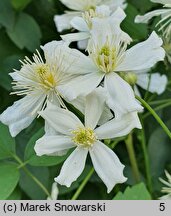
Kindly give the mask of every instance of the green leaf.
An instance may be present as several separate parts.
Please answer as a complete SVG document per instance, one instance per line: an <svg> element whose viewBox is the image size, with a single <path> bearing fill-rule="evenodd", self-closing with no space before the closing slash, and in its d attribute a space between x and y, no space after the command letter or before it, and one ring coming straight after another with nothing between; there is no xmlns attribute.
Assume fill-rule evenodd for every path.
<svg viewBox="0 0 171 216"><path fill-rule="evenodd" d="M11 91L12 86L11 83L12 80L10 76L9 75L9 74L12 70L14 67L15 69L19 68L20 65L19 60L21 56L15 55L14 55L7 57L2 63L2 65L0 69L0 77L1 75L0 84L1 86L8 91Z"/></svg>
<svg viewBox="0 0 171 216"><path fill-rule="evenodd" d="M17 18L13 30L9 30L7 31L8 35L13 42L21 49L26 48L30 51L33 52L37 48L40 46L41 31L38 24L37 23L31 16L25 13L20 13Z"/></svg>
<svg viewBox="0 0 171 216"><path fill-rule="evenodd" d="M140 0L142 1L132 0L128 0L128 3L130 3L135 6L138 10L141 10L139 11L143 14L151 9L155 4L148 0L142 0L144 1Z"/></svg>
<svg viewBox="0 0 171 216"><path fill-rule="evenodd" d="M14 25L15 19L15 13L10 3L10 0L1 0L0 3L0 24L9 30L13 30L12 29Z"/></svg>
<svg viewBox="0 0 171 216"><path fill-rule="evenodd" d="M12 6L17 10L22 10L33 0L11 0Z"/></svg>
<svg viewBox="0 0 171 216"><path fill-rule="evenodd" d="M148 191L145 185L143 184L145 183L140 183L132 187L130 187L128 186L124 192L125 193L119 192L114 198L114 200L151 200L151 196Z"/></svg>
<svg viewBox="0 0 171 216"><path fill-rule="evenodd" d="M0 164L0 171L1 175L0 180L0 200L6 199L12 193L16 186L19 180L19 172L16 164Z"/></svg>
<svg viewBox="0 0 171 216"><path fill-rule="evenodd" d="M121 25L123 30L127 32L133 39L143 39L147 37L148 33L147 25L145 24L137 24L134 22L135 16L139 14L139 13L135 7L129 4L128 5L128 6L125 11L127 15L126 19L123 21Z"/></svg>
<svg viewBox="0 0 171 216"><path fill-rule="evenodd" d="M19 184L21 188L31 199L35 200L46 199L47 197L47 196L44 192L40 187L39 185L35 183L35 181L22 170L21 171L21 176ZM50 191L49 178L49 172L48 168L44 167L35 167L27 166L27 168L32 174L34 176Z"/></svg>
<svg viewBox="0 0 171 216"><path fill-rule="evenodd" d="M30 140L27 145L25 152L25 161L28 161L29 164L33 166L51 166L59 164L65 160L68 156L68 154L67 154L64 156L37 156L34 150L34 146L36 141L41 137L43 136L44 132L43 128L42 130L41 128Z"/></svg>
<svg viewBox="0 0 171 216"><path fill-rule="evenodd" d="M14 138L12 138L9 132L8 127L1 123L0 124L0 159L8 158L11 157L12 152L13 153L15 153L15 142Z"/></svg>
<svg viewBox="0 0 171 216"><path fill-rule="evenodd" d="M7 199L8 200L21 200L21 194L22 196L21 190L17 187L10 195Z"/></svg>
<svg viewBox="0 0 171 216"><path fill-rule="evenodd" d="M169 163L171 163L171 159L170 155L171 149L171 145L170 140L161 127L158 127L151 135L148 144L148 148L150 164L151 174L153 181L153 189L156 191L160 191L161 189L161 185L158 178L163 175L164 170ZM167 124L170 129L171 126L171 121L168 121Z"/></svg>

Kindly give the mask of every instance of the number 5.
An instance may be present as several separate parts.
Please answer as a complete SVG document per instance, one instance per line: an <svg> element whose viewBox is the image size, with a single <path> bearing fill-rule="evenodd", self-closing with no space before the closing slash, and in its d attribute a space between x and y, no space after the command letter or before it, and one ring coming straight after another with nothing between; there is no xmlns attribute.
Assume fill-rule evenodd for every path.
<svg viewBox="0 0 171 216"><path fill-rule="evenodd" d="M159 209L160 211L164 211L165 209L165 203L160 203Z"/></svg>

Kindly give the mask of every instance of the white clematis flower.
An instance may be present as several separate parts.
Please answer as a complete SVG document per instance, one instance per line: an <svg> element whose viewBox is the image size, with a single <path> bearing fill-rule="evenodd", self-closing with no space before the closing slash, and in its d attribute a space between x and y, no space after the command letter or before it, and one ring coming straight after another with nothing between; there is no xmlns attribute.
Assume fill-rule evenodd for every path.
<svg viewBox="0 0 171 216"><path fill-rule="evenodd" d="M84 96L88 94L92 91L104 80L104 87L108 95L107 103L110 108L114 111L116 117L117 117L128 112L137 111L142 111L142 108L139 103L135 100L135 96L133 91L130 85L121 78L117 73L121 71L131 71L142 70L150 68L155 65L155 63L164 59L165 54L164 49L160 46L162 45L162 41L154 31L147 40L136 45L127 50L127 42L123 42L123 34L112 34L114 26L112 26L106 22L105 29L101 28L102 24L101 20L96 17L93 21L92 36L89 45L88 49L89 53L89 64L84 63L84 72L81 68L79 72L82 75L71 81L67 86L67 88L61 86L60 90L69 100L73 100L79 96ZM80 60L83 66L83 61Z"/></svg>
<svg viewBox="0 0 171 216"><path fill-rule="evenodd" d="M152 93L157 93L158 95L162 94L165 90L167 85L168 80L166 75L162 75L159 73L149 73L149 69L145 70L140 70L136 71L122 72L121 71L120 76L132 86L133 86L136 95L140 95L140 93L137 87L138 86L139 86L144 89L147 90Z"/></svg>
<svg viewBox="0 0 171 216"><path fill-rule="evenodd" d="M0 116L0 121L9 126L10 132L13 137L17 135L20 131L29 126L33 120L37 117L37 113L46 106L47 99L59 106L61 104L63 107L63 103L61 97L66 97L62 94L61 94L58 88L63 85L68 83L73 76L72 75L73 71L80 69L76 67L76 62L79 61L79 58L82 54L73 49L71 49L61 41L53 41L40 48L43 49L45 57L45 62L42 58L39 53L33 55L33 63L28 57L23 61L21 70L17 70L9 75L13 78L14 90L13 94L16 94L22 96L26 96L16 102L10 107L5 110ZM71 72L70 74L65 72Z"/></svg>
<svg viewBox="0 0 171 216"><path fill-rule="evenodd" d="M85 125L70 111L52 105L39 113L57 133L58 135L49 136L45 135L37 141L34 149L39 156L44 155L48 155L60 151L65 151L74 147L76 147L75 149L64 163L60 173L55 179L55 181L62 185L66 185L68 187L80 176L85 166L87 154L89 153L95 170L107 187L108 194L117 183L122 183L126 181L126 179L123 175L124 166L113 151L101 142L100 140L124 136L128 134L133 128L142 128L136 113L129 113L118 119L114 119L96 128L97 125L103 110L104 101L99 97L96 98L94 93L87 96L86 100L85 117Z"/></svg>
<svg viewBox="0 0 171 216"><path fill-rule="evenodd" d="M64 35L61 35L62 39L68 43L69 44L74 41L78 41L78 47L81 49L86 49L88 44L88 40L91 36L90 32L92 28L92 20L97 17L102 20L101 21L101 29L105 28L106 23L110 24L112 30L114 31L118 31L114 33L120 34L118 33L123 34L123 40L128 41L129 44L131 42L131 38L125 33L120 29L120 25L123 20L125 19L126 15L123 10L119 7L113 14L111 11L109 7L105 5L101 5L103 6L98 6L94 9L90 9L87 13L87 10L83 15L82 13L82 17L76 17L72 19L70 23L71 23L72 27L73 27L79 31L78 33L72 33ZM104 19L108 19L108 22L104 21ZM112 27L113 25L114 27L113 29Z"/></svg>
<svg viewBox="0 0 171 216"><path fill-rule="evenodd" d="M110 0L70 0L60 0L64 5L74 11L66 11L66 13L62 15L56 15L54 18L54 19L58 32L60 32L66 29L70 29L72 27L70 23L71 20L75 17L82 17L82 15L84 12L88 12L93 9L93 10L97 7L95 6L106 5L110 7L110 8L113 12L119 7L124 8L126 7L125 0L114 0L116 1Z"/></svg>
<svg viewBox="0 0 171 216"><path fill-rule="evenodd" d="M156 27L160 26L159 27L159 31L161 31L163 33L165 37L170 37L171 31L171 0L150 0L153 2L163 4L163 9L160 9L149 12L143 16L138 15L135 19L135 22L138 23L146 23L152 18L156 16L162 15L161 16L161 20L157 23Z"/></svg>
<svg viewBox="0 0 171 216"><path fill-rule="evenodd" d="M168 172L168 171L165 170L165 174L167 178L168 181L163 180L165 179L159 178L159 179L163 184L167 186L168 187L163 187L161 191L162 193L166 193L168 195L165 195L159 198L161 200L171 200L171 176Z"/></svg>

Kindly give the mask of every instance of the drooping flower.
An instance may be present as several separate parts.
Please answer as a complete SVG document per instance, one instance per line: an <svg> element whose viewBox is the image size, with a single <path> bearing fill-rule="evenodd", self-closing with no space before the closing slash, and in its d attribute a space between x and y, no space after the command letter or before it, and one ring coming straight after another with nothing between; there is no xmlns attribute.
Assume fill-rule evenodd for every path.
<svg viewBox="0 0 171 216"><path fill-rule="evenodd" d="M149 69L147 70L132 71L124 72L119 72L120 76L132 86L136 94L140 96L140 93L137 87L138 86L139 86L144 89L147 90L152 93L157 93L158 95L162 94L165 90L167 85L167 82L168 80L166 75L162 75L159 73L149 73Z"/></svg>
<svg viewBox="0 0 171 216"><path fill-rule="evenodd" d="M57 105L63 105L62 98L66 96L62 95L58 88L63 85L68 83L73 76L72 75L73 71L80 69L76 67L76 62L79 61L79 58L82 54L73 49L71 49L65 44L61 41L53 41L40 48L43 49L45 57L45 62L39 53L33 55L33 62L27 56L22 63L21 70L17 70L9 75L13 78L14 90L15 91L11 93L21 96L25 97L17 101L10 107L5 110L0 116L0 121L9 126L10 131L12 136L16 136L19 132L30 125L33 120L37 117L39 111L45 107L48 99L49 100ZM84 59L84 55L82 58ZM70 74L67 72L71 72Z"/></svg>
<svg viewBox="0 0 171 216"><path fill-rule="evenodd" d="M75 149L64 163L60 173L55 179L55 181L62 185L66 185L68 187L80 176L85 166L87 154L89 153L95 170L107 187L108 194L116 184L125 182L127 180L123 175L123 170L124 166L113 151L101 142L100 140L119 137L127 135L133 128L142 128L136 113L129 113L118 119L113 119L102 125L96 128L103 110L103 105L105 101L102 97L95 92L90 94L86 97L85 118L85 125L80 121L76 115L69 111L52 105L47 107L45 110L40 112L40 114L54 131L56 131L56 135L45 135L37 141L34 149L39 156L44 155L51 155L58 152L65 151L75 147Z"/></svg>
<svg viewBox="0 0 171 216"><path fill-rule="evenodd" d="M157 23L156 27L159 27L158 31L162 33L166 37L170 37L171 31L171 0L150 0L153 2L163 4L163 9L160 9L149 12L146 14L142 16L138 15L135 19L135 22L138 23L146 23L152 18L156 16L162 15L161 16L161 20Z"/></svg>
<svg viewBox="0 0 171 216"><path fill-rule="evenodd" d="M67 88L60 87L61 92L66 95L69 100L73 100L79 96L86 95L88 94L94 89L104 80L104 87L108 95L107 104L114 112L117 117L128 112L137 111L143 110L139 103L135 100L135 96L133 91L129 84L122 79L117 73L121 71L132 71L148 69L155 65L155 63L164 59L165 54L164 49L161 47L162 43L161 39L154 31L147 40L136 45L127 50L127 42L123 41L122 33L117 34L117 30L114 31L115 26L110 25L106 20L101 20L96 17L93 21L93 27L91 31L91 39L89 43L88 49L89 53L89 65L84 64L84 68L87 73L82 73L82 76L80 76L71 81L67 86ZM115 31L115 34L111 33Z"/></svg>
<svg viewBox="0 0 171 216"><path fill-rule="evenodd" d="M84 12L88 12L91 10L95 10L96 6L105 5L109 6L112 11L114 12L118 7L125 8L126 4L125 5L125 0L114 0L116 1L110 0L70 0L60 0L65 6L72 10L73 11L66 11L66 13L62 15L56 15L54 18L55 23L58 31L60 32L66 29L70 29L71 27L70 21L75 17L80 16L78 17L82 17L82 15Z"/></svg>
<svg viewBox="0 0 171 216"><path fill-rule="evenodd" d="M166 175L168 181L163 180L165 179L159 178L159 179L163 184L167 186L168 187L163 187L161 191L163 193L168 194L166 195L165 195L159 198L159 199L164 200L171 200L171 175L167 172L169 171L165 171L165 175Z"/></svg>
<svg viewBox="0 0 171 216"><path fill-rule="evenodd" d="M91 9L82 14L82 17L77 16L72 19L70 23L72 27L73 27L79 31L78 33L73 33L62 35L61 34L62 39L68 43L69 44L74 41L78 41L78 47L81 49L86 49L88 44L88 40L91 36L90 32L92 28L92 21L93 19L98 17L103 22L104 18L105 19L109 20L106 23L110 24L111 26L115 26L114 28L110 28L114 31L118 31L116 32L112 32L113 35L113 33L122 34L123 39L126 43L127 40L129 44L131 42L131 38L124 32L120 29L120 25L123 20L125 19L126 15L123 10L119 8L114 12L112 13L109 7L110 6L103 5L102 6L98 6L94 9Z"/></svg>

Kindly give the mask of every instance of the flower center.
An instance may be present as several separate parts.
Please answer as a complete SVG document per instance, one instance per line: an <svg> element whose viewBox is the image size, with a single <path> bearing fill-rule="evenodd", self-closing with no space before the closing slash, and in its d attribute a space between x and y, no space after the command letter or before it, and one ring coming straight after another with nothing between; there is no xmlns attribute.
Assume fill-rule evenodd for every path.
<svg viewBox="0 0 171 216"><path fill-rule="evenodd" d="M46 89L50 89L55 87L57 83L55 77L54 73L51 70L48 64L39 64L41 65L37 65L35 69L38 76L40 80L40 82Z"/></svg>
<svg viewBox="0 0 171 216"><path fill-rule="evenodd" d="M91 147L95 142L97 139L96 135L92 129L90 128L83 128L79 127L78 129L74 130L71 132L74 136L73 136L72 140L76 145L81 146L87 148Z"/></svg>
<svg viewBox="0 0 171 216"><path fill-rule="evenodd" d="M96 12L96 8L95 7L91 7L91 8L88 9L90 10L85 11L82 15L83 18L87 24L89 29L92 29L92 18L99 17L97 18L101 18L106 17L104 15Z"/></svg>
<svg viewBox="0 0 171 216"><path fill-rule="evenodd" d="M99 49L97 46L96 50L91 53L93 59L95 63L100 69L102 71L105 73L113 72L116 66L117 60L117 53L115 47L109 47L109 45L105 44L104 46Z"/></svg>
<svg viewBox="0 0 171 216"><path fill-rule="evenodd" d="M137 79L138 79L136 74L132 72L120 72L119 75L128 83L133 86L134 85L137 83Z"/></svg>

